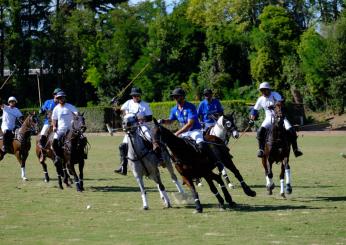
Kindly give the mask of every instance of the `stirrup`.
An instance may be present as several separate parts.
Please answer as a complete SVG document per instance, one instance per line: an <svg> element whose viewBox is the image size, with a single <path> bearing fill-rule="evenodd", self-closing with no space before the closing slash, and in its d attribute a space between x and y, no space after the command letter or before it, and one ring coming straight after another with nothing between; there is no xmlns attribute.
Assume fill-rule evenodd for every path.
<svg viewBox="0 0 346 245"><path fill-rule="evenodd" d="M264 157L264 151L261 149L259 149L257 153L257 157L262 158Z"/></svg>

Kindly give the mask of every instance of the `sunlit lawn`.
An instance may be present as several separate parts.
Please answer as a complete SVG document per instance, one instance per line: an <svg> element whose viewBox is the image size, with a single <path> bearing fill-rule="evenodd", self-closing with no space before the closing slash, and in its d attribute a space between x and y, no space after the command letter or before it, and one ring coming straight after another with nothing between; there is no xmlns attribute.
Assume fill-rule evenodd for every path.
<svg viewBox="0 0 346 245"><path fill-rule="evenodd" d="M263 170L256 156L256 141L254 137L245 135L233 147L234 160L248 184L256 190L258 195L254 198L247 197L239 187L231 191L234 201L238 203L237 209L222 212L216 207L217 202L204 181L204 186L198 189L204 209L203 214L193 214L194 207L177 203L174 194L176 190L166 171L162 169L163 179L173 203L173 209L164 209L155 185L152 181L146 180L150 210L143 212L139 190L131 174L125 177L113 174L113 169L118 166L118 153L117 146L123 138L106 136L89 136L91 147L85 170L85 193L77 193L74 187L58 190L54 165L49 161L49 170L52 180L48 183L43 183L43 172L32 150L27 165L28 182L21 182L19 165L13 156L6 156L0 164L0 244L176 244L335 244L346 244L346 160L338 154L346 150L346 136L306 136L300 139L300 144L304 152L304 157L291 159L293 193L284 201L279 195L279 188L274 189L274 196L267 196L264 186L265 182ZM274 165L274 180L279 185L278 177L279 167ZM236 183L231 173L232 181Z"/></svg>

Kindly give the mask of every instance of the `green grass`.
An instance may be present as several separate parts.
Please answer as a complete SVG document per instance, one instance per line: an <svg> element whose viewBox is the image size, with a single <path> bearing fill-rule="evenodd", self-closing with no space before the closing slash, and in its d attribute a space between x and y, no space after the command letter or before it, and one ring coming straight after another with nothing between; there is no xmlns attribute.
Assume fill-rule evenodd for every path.
<svg viewBox="0 0 346 245"><path fill-rule="evenodd" d="M180 244L346 244L346 183L345 179L346 159L341 158L339 153L345 151L346 143L345 136L306 136L300 139L300 144L304 152L304 157L291 159L293 193L284 201L279 195L279 188L274 189L274 196L266 196L264 172L256 155L256 141L254 136L243 136L233 147L232 152L237 166L250 186L257 190L257 197L253 198L245 196L239 187L231 191L233 198L239 205L235 210L220 212L216 206L216 200L211 194L204 180L204 186L198 189L204 209L203 214L193 214L194 208L174 203L173 209L164 209L155 186L150 180L145 181L148 192L150 211L143 211L139 190L132 175L125 177L113 174L113 169L118 166L118 156L117 145L122 141L120 137L93 136L88 138L92 146L85 168L85 193L77 193L75 188L61 190L57 188L56 176L53 164L49 161L49 172L52 179L50 183L44 183L41 168L32 150L27 165L28 182L21 182L19 165L13 156L6 156L0 164L0 244ZM164 182L171 198L176 190L169 178L166 171L162 169ZM274 165L274 181L279 186L278 174L279 167ZM234 183L234 176L230 175ZM88 210L87 205L92 205Z"/></svg>

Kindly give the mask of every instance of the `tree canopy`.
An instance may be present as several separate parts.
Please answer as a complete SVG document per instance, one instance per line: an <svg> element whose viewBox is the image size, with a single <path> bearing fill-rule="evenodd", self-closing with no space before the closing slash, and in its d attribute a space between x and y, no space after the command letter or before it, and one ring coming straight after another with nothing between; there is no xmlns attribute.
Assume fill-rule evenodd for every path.
<svg viewBox="0 0 346 245"><path fill-rule="evenodd" d="M38 105L37 79L40 80L42 97L47 100L56 86L65 89L71 102L79 106L105 104L111 97L115 96L135 78L134 86L140 87L143 92L143 99L150 101L169 100L169 91L178 86L183 87L187 92L188 99L200 99L201 91L207 87L212 88L218 97L226 99L240 99L255 100L257 95L256 88L260 82L267 81L288 99L294 99L293 91L300 91L307 106L315 111L329 107L340 114L344 111L346 88L346 20L345 1L341 0L296 1L288 0L223 0L217 1L179 0L173 7L172 11L168 11L165 0L145 1L130 5L126 0L100 0L96 1L84 0L0 0L0 75L3 82L7 77L4 71L15 71L13 78L1 92L2 99L12 94L19 98L21 108ZM39 74L33 74L30 69L39 69ZM125 95L122 100L128 99Z"/></svg>

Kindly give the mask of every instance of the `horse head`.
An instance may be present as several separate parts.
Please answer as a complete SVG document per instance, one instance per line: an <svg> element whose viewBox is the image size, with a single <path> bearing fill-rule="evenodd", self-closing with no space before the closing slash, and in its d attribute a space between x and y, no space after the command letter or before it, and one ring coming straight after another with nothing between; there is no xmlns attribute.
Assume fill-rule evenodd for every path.
<svg viewBox="0 0 346 245"><path fill-rule="evenodd" d="M219 118L218 123L220 123L226 130L228 135L232 135L232 137L237 138L239 137L239 133L236 126L234 119L234 112L230 113L232 114L223 115L223 116Z"/></svg>
<svg viewBox="0 0 346 245"><path fill-rule="evenodd" d="M127 114L123 117L122 124L123 131L127 133L134 133L138 127L139 124L138 121L136 114L130 113L128 114Z"/></svg>
<svg viewBox="0 0 346 245"><path fill-rule="evenodd" d="M39 129L38 125L39 121L37 114L34 112L31 113L29 113L28 116L27 116L19 129L19 133L20 132L24 134L24 133L29 132L33 135L35 135L38 133Z"/></svg>
<svg viewBox="0 0 346 245"><path fill-rule="evenodd" d="M86 125L84 115L84 113L79 113L76 115L77 114L73 114L72 127L73 131L74 131L81 134L85 132L87 128Z"/></svg>

